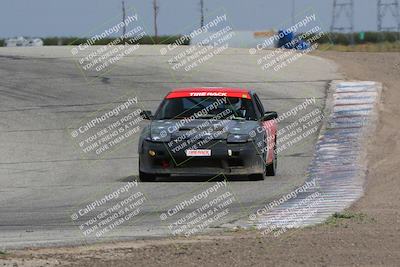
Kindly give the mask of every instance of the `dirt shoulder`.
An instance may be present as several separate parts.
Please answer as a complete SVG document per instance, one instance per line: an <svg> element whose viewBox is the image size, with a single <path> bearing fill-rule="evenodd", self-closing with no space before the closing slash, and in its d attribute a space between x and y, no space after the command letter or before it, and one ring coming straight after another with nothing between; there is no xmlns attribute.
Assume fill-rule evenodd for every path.
<svg viewBox="0 0 400 267"><path fill-rule="evenodd" d="M350 79L370 80L383 82L382 102L377 130L368 147L368 177L365 195L347 212L349 218L339 218L319 226L289 231L277 238L271 236L263 237L257 232L244 232L226 233L216 236L201 236L191 239L178 239L128 242L56 249L42 249L11 252L4 255L0 254L0 264L24 266L68 265L85 266L163 266L167 265L180 266L236 266L309 265L374 266L379 265L400 266L400 178L397 171L400 165L400 53L357 53L321 52L316 55L332 59L341 65L341 70Z"/></svg>

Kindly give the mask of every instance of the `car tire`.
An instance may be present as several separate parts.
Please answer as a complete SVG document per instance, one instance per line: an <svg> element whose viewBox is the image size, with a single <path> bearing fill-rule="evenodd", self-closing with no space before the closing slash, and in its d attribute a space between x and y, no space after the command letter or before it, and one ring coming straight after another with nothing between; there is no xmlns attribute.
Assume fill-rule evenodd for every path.
<svg viewBox="0 0 400 267"><path fill-rule="evenodd" d="M266 166L266 170L265 175L268 176L275 176L277 171L277 157L276 142L276 138L275 140L274 153L273 153L274 155L272 163L271 163Z"/></svg>
<svg viewBox="0 0 400 267"><path fill-rule="evenodd" d="M139 180L142 182L154 182L156 180L156 176L153 174L146 173L139 171Z"/></svg>
<svg viewBox="0 0 400 267"><path fill-rule="evenodd" d="M249 175L248 176L249 181L258 181L265 180L266 168L266 164L265 166L264 160L261 159L264 171L262 173L258 173Z"/></svg>

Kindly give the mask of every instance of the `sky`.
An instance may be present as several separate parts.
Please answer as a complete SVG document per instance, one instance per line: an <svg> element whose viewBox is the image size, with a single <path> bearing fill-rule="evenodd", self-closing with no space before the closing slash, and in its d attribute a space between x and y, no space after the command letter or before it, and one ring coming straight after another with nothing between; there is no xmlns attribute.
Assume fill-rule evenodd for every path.
<svg viewBox="0 0 400 267"><path fill-rule="evenodd" d="M95 29L99 29L107 21L119 22L121 15L121 0L0 0L0 38L20 36L37 37L64 36L87 36ZM226 13L234 30L256 31L272 29L276 29L285 22L291 21L291 14L292 0L205 0L205 14L209 16L222 9ZM161 35L187 33L199 26L200 18L200 11L199 0L158 0L159 6L158 28ZM377 5L375 0L355 0L355 31L376 30ZM321 26L326 30L331 25L333 0L295 0L296 14L312 9L319 19ZM152 0L125 0L126 5L134 9L138 15L141 22L149 33L153 33L153 19ZM342 17L341 22L346 21Z"/></svg>

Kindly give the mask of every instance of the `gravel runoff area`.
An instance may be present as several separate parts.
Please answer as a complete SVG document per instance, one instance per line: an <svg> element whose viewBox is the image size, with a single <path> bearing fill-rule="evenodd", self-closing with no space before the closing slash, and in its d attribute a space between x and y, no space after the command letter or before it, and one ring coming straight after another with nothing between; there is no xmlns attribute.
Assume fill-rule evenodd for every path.
<svg viewBox="0 0 400 267"><path fill-rule="evenodd" d="M0 266L46 266L53 265L76 266L163 266L167 265L180 266L267 266L279 265L290 266L296 265L315 266L400 266L400 242L399 237L400 223L400 181L397 169L400 163L399 151L400 119L400 92L398 88L400 77L400 53L348 53L327 52L316 55L329 58L337 62L348 79L369 80L383 82L382 102L377 130L369 144L368 167L368 176L365 195L346 212L324 224L299 230L288 231L277 238L271 235L264 237L256 231L239 231L211 236L201 236L191 239L148 240L77 247L12 251L0 256Z"/></svg>

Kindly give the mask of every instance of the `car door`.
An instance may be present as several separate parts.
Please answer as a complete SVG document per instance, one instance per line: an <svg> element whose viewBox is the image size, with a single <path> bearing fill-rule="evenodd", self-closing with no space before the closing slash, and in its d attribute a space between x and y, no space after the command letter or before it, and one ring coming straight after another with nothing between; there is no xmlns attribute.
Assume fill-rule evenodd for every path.
<svg viewBox="0 0 400 267"><path fill-rule="evenodd" d="M277 128L277 124L275 120L271 120L267 121L261 119L260 124L261 128L262 127L266 134L265 135L265 140L266 148L262 148L266 150L266 155L265 162L268 164L272 163L274 156L274 149L275 145ZM264 108L257 94L255 92L254 94L254 98L257 108L262 115L262 117L264 116L265 112Z"/></svg>

